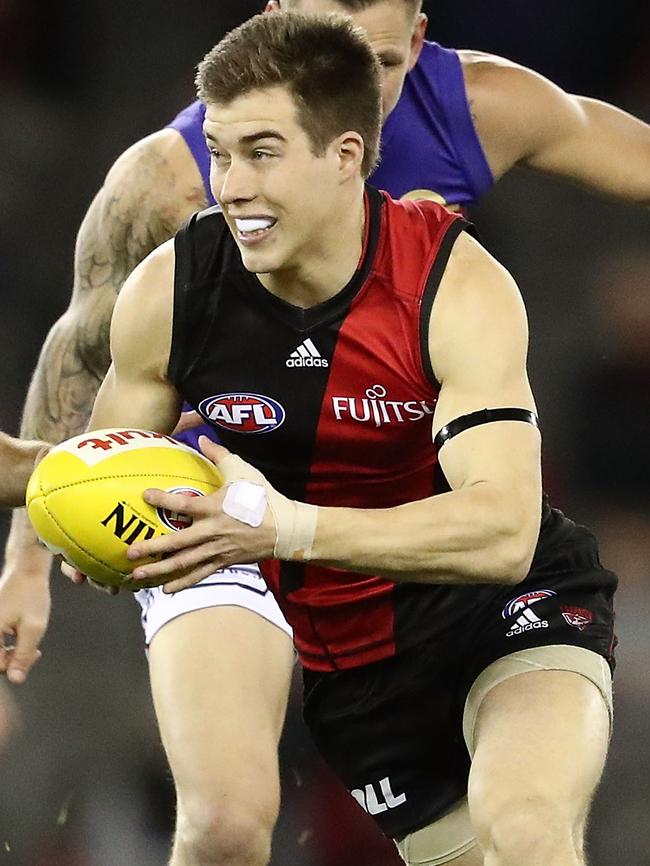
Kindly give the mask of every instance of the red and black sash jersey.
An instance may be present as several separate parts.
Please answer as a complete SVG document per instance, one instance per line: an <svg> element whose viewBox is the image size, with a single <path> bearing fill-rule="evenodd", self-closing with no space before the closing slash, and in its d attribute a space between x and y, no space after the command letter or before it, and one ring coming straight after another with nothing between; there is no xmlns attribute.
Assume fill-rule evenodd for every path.
<svg viewBox="0 0 650 866"><path fill-rule="evenodd" d="M430 427L439 389L429 362L428 332L431 307L453 244L467 223L432 201L396 201L368 186L366 194L366 235L361 261L349 284L327 301L309 309L300 309L270 294L244 266L222 214L211 208L194 216L177 235L173 335L168 376L183 397L214 425L224 445L258 468L279 491L292 498L320 505L383 508L421 499L448 489L439 470ZM478 588L404 583L310 564L269 561L261 564L263 573L291 626L302 663L315 670L339 670L379 660L455 626L462 613L462 600Z"/></svg>

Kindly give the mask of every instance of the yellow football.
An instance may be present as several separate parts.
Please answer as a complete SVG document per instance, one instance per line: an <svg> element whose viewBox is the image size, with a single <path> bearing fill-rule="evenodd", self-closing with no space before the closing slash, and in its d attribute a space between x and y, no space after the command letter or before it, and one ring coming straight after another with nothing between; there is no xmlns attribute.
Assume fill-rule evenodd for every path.
<svg viewBox="0 0 650 866"><path fill-rule="evenodd" d="M129 561L126 556L128 546L138 540L149 539L181 529L191 522L186 516L153 507L142 499L144 489L153 487L190 496L200 496L216 492L224 482L216 467L199 453L165 435L141 430L104 429L90 432L70 439L53 448L37 466L29 481L26 496L28 514L37 534L48 548L100 584L138 589L154 585L144 581L134 581L129 577L134 566L150 560Z"/></svg>

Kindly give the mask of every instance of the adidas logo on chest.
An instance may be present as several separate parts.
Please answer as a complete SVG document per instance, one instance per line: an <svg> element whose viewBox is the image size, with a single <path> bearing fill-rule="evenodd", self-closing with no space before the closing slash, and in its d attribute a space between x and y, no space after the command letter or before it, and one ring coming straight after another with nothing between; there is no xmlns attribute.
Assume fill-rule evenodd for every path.
<svg viewBox="0 0 650 866"><path fill-rule="evenodd" d="M320 355L320 353L311 338L307 338L290 354L285 363L287 367L322 367L324 368L329 366L328 361Z"/></svg>

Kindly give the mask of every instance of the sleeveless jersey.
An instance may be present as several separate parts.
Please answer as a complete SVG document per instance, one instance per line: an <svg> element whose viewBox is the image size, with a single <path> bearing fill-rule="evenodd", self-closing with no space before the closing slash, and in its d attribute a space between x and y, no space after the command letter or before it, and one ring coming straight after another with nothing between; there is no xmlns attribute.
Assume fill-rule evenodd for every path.
<svg viewBox="0 0 650 866"><path fill-rule="evenodd" d="M493 185L493 178L474 127L467 100L461 63L457 53L432 42L425 42L418 63L406 77L400 99L384 125L382 133L381 161L370 180L374 186L387 191L395 198L405 197L431 199L452 205L465 206L475 201ZM206 108L197 100L180 113L169 125L182 134L201 173L209 204L215 204L209 185L209 154L201 131Z"/></svg>
<svg viewBox="0 0 650 866"><path fill-rule="evenodd" d="M262 471L276 488L289 497L320 505L387 508L449 490L439 469L430 429L439 388L430 365L427 340L428 324L435 294L455 239L467 223L433 201L396 201L368 186L366 197L366 239L361 264L349 284L326 302L308 309L297 308L270 294L242 264L239 252L221 213L213 208L193 216L177 236L173 336L168 375L178 390L215 427L223 444ZM295 643L305 667L325 671L353 667L386 658L431 637L439 637L460 626L468 604L474 609L482 591L499 592L503 588L405 583L303 563L269 561L261 564L262 572L294 631Z"/></svg>

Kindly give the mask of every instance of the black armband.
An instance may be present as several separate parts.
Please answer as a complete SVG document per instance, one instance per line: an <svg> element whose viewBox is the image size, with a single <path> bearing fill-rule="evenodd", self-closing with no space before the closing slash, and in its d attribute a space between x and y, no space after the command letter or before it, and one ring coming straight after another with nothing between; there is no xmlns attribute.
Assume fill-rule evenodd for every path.
<svg viewBox="0 0 650 866"><path fill-rule="evenodd" d="M485 409L477 411L461 416L453 420L439 430L434 439L434 446L439 449L450 439L469 428L498 421L517 421L529 423L539 428L538 416L532 411L520 408L503 408Z"/></svg>

